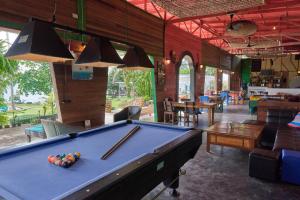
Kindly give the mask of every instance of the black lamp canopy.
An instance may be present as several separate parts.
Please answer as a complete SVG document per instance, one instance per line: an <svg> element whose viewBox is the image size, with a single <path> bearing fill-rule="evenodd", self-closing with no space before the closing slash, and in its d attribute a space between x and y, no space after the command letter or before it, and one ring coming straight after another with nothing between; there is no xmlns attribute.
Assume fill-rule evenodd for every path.
<svg viewBox="0 0 300 200"><path fill-rule="evenodd" d="M150 69L154 68L154 67L146 53L143 49L137 46L133 46L135 47L129 47L123 59L125 66L120 66L119 68L125 69L128 70L141 70Z"/></svg>
<svg viewBox="0 0 300 200"><path fill-rule="evenodd" d="M80 65L95 67L99 67L118 66L123 65L124 63L114 48L109 40L105 38L95 37L97 38L92 38L88 43L86 47L80 55L77 60L75 64Z"/></svg>
<svg viewBox="0 0 300 200"><path fill-rule="evenodd" d="M41 21L31 21L24 26L17 38L9 49L5 55L5 57L12 59L19 60L26 60L46 62L64 62L68 60L73 60L74 58L70 52L65 46L63 42L49 23L45 23Z"/></svg>
<svg viewBox="0 0 300 200"><path fill-rule="evenodd" d="M58 28L62 30L80 34L89 35L93 37L90 41L77 60L75 64L85 66L100 67L117 66L120 68L131 70L139 70L152 69L154 67L143 48L136 46L132 46L126 42L114 40L116 42L123 43L130 46L122 60L112 45L109 38L99 36L95 34L50 22L45 21L33 18L30 22L25 25L16 39L5 55L8 58L18 60L27 60L45 62L63 62L74 59L70 51L66 47L54 29L54 28Z"/></svg>

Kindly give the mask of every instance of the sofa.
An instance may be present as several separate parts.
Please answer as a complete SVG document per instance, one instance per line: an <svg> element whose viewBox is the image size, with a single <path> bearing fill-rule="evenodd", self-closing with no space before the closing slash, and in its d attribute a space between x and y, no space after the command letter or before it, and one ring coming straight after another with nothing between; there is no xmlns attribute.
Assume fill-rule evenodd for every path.
<svg viewBox="0 0 300 200"><path fill-rule="evenodd" d="M260 124L264 124L265 126L257 145L257 148L250 152L249 157L249 176L263 179L271 181L277 181L280 177L283 181L292 182L290 183L300 184L300 175L296 180L290 181L290 175L286 175L287 172L291 173L290 168L287 168L287 166L291 166L291 159L293 165L298 163L293 161L295 157L298 153L300 158L300 130L296 128L290 128L287 124L293 120L298 111L299 110L286 109L288 110L278 109L269 109L267 112L267 118L266 122L248 120L243 123ZM292 174L296 175L296 172ZM284 152L285 154L281 153Z"/></svg>

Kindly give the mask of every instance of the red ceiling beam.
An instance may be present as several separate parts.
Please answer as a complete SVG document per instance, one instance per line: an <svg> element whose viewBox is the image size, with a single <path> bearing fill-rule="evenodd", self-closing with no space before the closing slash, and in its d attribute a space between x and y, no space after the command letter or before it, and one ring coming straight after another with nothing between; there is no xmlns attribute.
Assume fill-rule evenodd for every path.
<svg viewBox="0 0 300 200"><path fill-rule="evenodd" d="M282 2L284 3L270 3L270 5L266 6L261 6L250 9L245 9L234 12L238 15L241 14L243 15L248 14L255 14L266 13L270 12L271 13L275 12L279 12L278 10L285 12L286 10L291 11L298 11L300 6L300 2L299 0L295 0L288 3L293 7L286 7L286 4L283 0ZM171 23L186 21L197 19L201 19L218 16L227 15L227 13L217 13L219 14L215 14L203 16L196 16L181 18L172 20ZM283 8L278 8L278 7L282 7Z"/></svg>
<svg viewBox="0 0 300 200"><path fill-rule="evenodd" d="M246 15L242 18L249 20L252 20L256 22L265 22L263 21L272 22L277 21L277 22L281 20L282 22L291 21L300 21L300 13L299 11L299 16L287 16L289 17L283 16L278 16L278 15L274 17L275 16L269 17L265 17L264 20L260 18L261 17L254 18ZM230 21L229 17L228 20L218 21L220 20L203 20L202 19L203 23L216 24L225 23L229 23Z"/></svg>
<svg viewBox="0 0 300 200"><path fill-rule="evenodd" d="M151 2L152 6L153 6L157 13L160 17L162 20L163 18L158 10L156 6L153 2Z"/></svg>

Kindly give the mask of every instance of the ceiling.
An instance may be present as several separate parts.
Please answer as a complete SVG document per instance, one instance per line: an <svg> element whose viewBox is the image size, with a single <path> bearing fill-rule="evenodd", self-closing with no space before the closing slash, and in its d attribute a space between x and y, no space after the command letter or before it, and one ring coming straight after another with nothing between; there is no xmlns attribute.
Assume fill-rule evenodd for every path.
<svg viewBox="0 0 300 200"><path fill-rule="evenodd" d="M187 32L227 51L233 54L241 55L245 54L251 57L271 57L275 55L283 55L293 53L293 54L300 53L300 0L127 0L132 4L164 20L169 24L173 24L178 27ZM257 27L257 31L250 37L250 43L248 36L238 37L226 34L226 27L230 22L230 14L234 12L233 21L242 20L248 20L256 23Z"/></svg>

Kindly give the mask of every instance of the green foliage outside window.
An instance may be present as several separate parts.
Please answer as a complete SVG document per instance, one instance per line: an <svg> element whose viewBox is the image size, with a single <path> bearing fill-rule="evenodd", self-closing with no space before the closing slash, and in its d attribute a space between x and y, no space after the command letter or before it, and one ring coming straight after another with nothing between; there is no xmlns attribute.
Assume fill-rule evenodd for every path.
<svg viewBox="0 0 300 200"><path fill-rule="evenodd" d="M113 97L117 96L117 95L119 91L119 85L118 83L122 82L125 86L126 92L126 96L129 97L143 97L146 101L152 99L152 86L153 88L151 81L151 73L150 71L128 70L124 70L113 68L109 70L108 81L108 95L112 96Z"/></svg>

